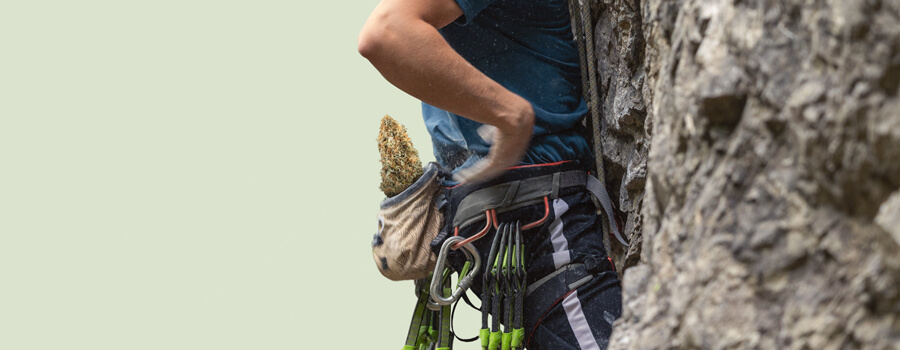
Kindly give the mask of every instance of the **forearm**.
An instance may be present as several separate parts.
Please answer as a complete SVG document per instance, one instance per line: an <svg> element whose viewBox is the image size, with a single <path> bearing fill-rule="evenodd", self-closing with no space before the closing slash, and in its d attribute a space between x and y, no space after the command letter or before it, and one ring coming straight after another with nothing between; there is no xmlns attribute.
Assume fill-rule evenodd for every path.
<svg viewBox="0 0 900 350"><path fill-rule="evenodd" d="M532 123L533 115L531 104L521 97L511 92L476 69L450 47L437 30L434 21L430 23L407 12L377 9L361 32L359 50L388 81L402 90L426 103L473 120L508 130ZM437 19L449 22L453 19Z"/></svg>

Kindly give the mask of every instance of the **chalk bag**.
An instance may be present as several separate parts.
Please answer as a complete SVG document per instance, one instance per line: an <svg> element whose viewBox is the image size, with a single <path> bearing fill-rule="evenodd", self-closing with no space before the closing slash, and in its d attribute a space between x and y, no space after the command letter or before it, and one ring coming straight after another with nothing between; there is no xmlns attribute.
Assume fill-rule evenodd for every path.
<svg viewBox="0 0 900 350"><path fill-rule="evenodd" d="M435 266L436 257L429 246L440 230L443 223L443 215L436 202L442 188L440 180L444 172L437 163L429 163L425 168L422 176L408 188L396 196L387 198L381 202L378 217L378 227L372 243L374 260L379 271L387 278L395 281L420 279L428 276Z"/></svg>

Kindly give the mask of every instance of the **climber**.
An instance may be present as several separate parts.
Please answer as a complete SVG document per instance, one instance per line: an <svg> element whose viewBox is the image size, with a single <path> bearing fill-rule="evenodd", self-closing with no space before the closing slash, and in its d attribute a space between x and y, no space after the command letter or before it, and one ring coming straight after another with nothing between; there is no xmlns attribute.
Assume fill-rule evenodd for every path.
<svg viewBox="0 0 900 350"><path fill-rule="evenodd" d="M493 238L520 232L521 244L507 244L507 250L522 246L525 271L502 285L524 296L524 344L530 349L604 349L612 330L612 322L621 315L621 286L602 241L601 224L591 193L598 190L587 174L594 164L593 153L580 125L588 110L582 93L578 51L572 34L567 0L535 0L515 2L506 0L381 0L365 24L359 36L358 50L390 83L422 101L424 121L433 141L435 157L440 165L453 171L447 193L447 224L439 239L452 234L468 238L489 265ZM471 290L491 300L487 274L483 282L477 278ZM517 288L517 276L526 279L522 288ZM508 320L494 312L494 319ZM509 301L502 310L509 311Z"/></svg>

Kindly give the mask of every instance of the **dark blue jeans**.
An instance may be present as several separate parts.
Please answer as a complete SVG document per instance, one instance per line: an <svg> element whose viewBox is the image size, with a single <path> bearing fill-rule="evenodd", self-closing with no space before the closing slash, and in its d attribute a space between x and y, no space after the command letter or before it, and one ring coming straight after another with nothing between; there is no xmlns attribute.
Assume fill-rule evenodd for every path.
<svg viewBox="0 0 900 350"><path fill-rule="evenodd" d="M550 275L556 276L527 295L525 299L525 336L527 348L535 350L554 349L606 349L612 330L612 322L621 315L621 287L620 282L607 257L602 241L601 220L588 192L582 188L568 188L560 191L559 197L549 201L549 215L542 225L523 232L523 238L525 245L527 281L530 286ZM544 203L498 214L498 221L508 223L528 223L540 219L545 213ZM492 229L488 234L474 243L485 262L496 230ZM468 226L460 231L460 236L470 237L483 228L483 223ZM483 289L479 280L472 287L473 291L480 295ZM504 177L517 177L515 172Z"/></svg>

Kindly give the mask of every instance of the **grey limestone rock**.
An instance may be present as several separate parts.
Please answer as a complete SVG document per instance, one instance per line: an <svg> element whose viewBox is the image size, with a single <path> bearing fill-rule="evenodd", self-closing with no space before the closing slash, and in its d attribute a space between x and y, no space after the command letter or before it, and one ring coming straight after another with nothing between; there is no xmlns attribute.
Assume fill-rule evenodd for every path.
<svg viewBox="0 0 900 350"><path fill-rule="evenodd" d="M623 317L616 322L609 349L900 349L900 93L900 0L597 0L595 41L605 127L603 137L607 181L633 245L614 254L618 266L629 268L623 272Z"/></svg>

